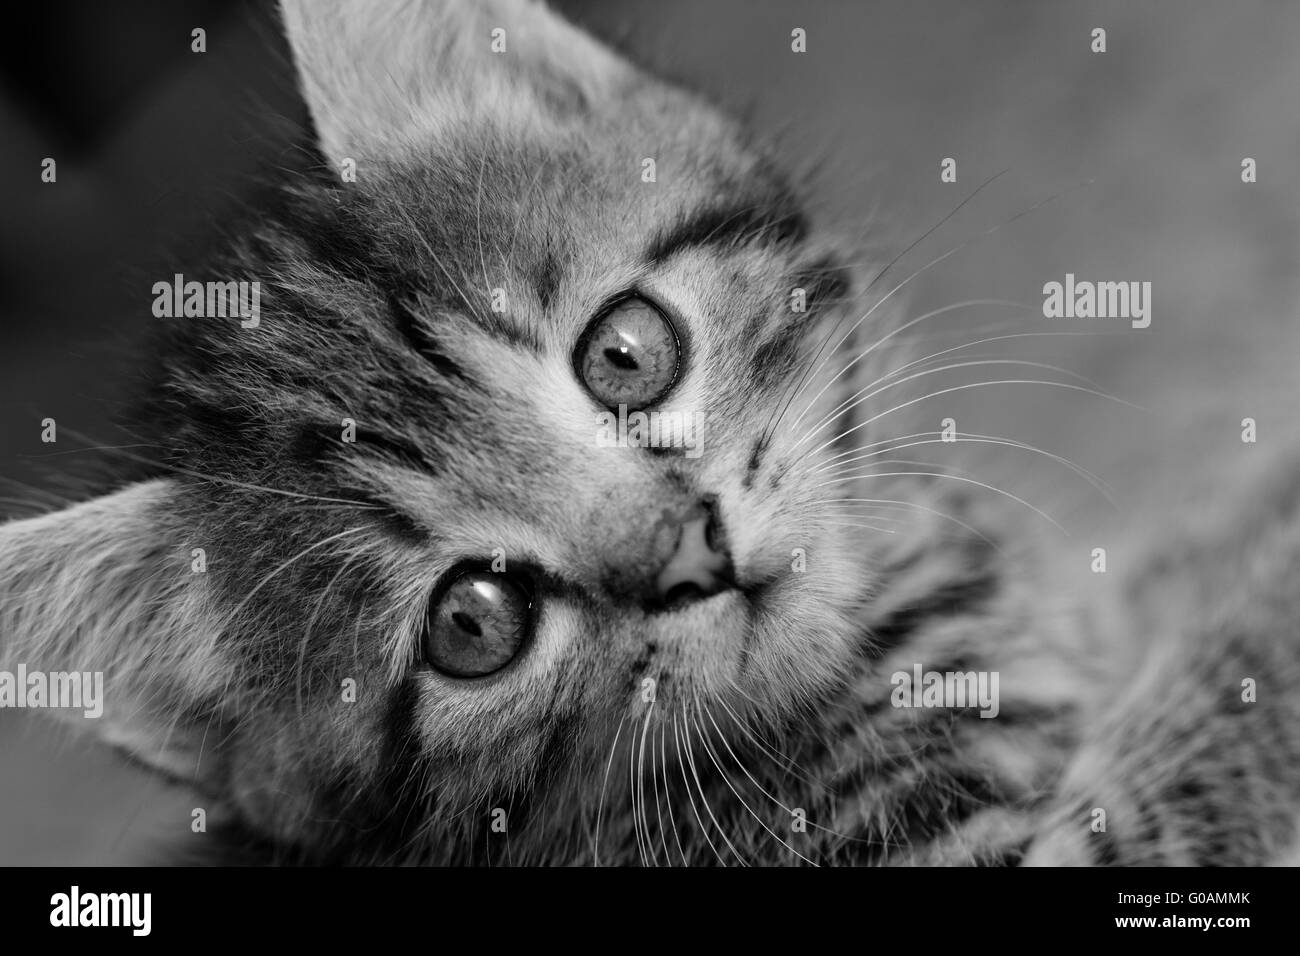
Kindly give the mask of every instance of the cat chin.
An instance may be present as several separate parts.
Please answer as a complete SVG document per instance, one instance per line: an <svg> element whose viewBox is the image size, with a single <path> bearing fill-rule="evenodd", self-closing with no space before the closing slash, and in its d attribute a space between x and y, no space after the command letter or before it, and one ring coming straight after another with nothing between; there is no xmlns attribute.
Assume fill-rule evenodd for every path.
<svg viewBox="0 0 1300 956"><path fill-rule="evenodd" d="M855 647L854 626L848 613L810 595L791 582L778 580L760 589L726 591L673 611L654 616L647 636L650 650L636 662L637 713L651 694L655 703L669 708L692 707L697 701L724 700L737 711L762 711L769 717L779 716L810 696L819 694L842 679Z"/></svg>
<svg viewBox="0 0 1300 956"><path fill-rule="evenodd" d="M753 631L754 606L744 593L733 589L704 598L689 605L654 616L650 632L653 642L653 658L642 677L642 690L654 690L656 701L688 702L700 696L715 697L732 687L743 669L749 638ZM645 678L655 681L652 685L645 684Z"/></svg>

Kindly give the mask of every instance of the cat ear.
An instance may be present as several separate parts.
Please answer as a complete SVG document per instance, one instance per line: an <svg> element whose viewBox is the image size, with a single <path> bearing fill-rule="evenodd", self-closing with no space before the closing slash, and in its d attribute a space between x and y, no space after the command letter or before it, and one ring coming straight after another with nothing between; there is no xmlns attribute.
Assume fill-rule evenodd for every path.
<svg viewBox="0 0 1300 956"><path fill-rule="evenodd" d="M312 112L323 152L332 163L392 149L403 142L418 142L457 122L485 118L504 123L536 124L539 112L587 108L597 100L610 100L636 78L634 69L590 37L549 11L542 3L525 0L429 0L420 3L382 0L282 0L283 16L307 104Z"/></svg>
<svg viewBox="0 0 1300 956"><path fill-rule="evenodd" d="M168 531L165 508L172 491L169 481L145 482L51 514L0 524L0 701L6 706L38 707L126 751L131 757L175 777L195 781L204 726L199 720L199 701L214 699L222 684L210 625L204 625L205 574L194 572L198 565Z"/></svg>

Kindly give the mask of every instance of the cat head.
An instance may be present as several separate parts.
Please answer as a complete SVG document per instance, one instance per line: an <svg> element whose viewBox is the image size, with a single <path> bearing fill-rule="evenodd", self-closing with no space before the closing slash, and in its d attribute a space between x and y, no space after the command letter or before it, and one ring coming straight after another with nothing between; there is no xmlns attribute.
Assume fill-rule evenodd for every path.
<svg viewBox="0 0 1300 956"><path fill-rule="evenodd" d="M141 424L166 451L163 476L0 532L9 660L39 657L47 667L107 670L104 736L227 801L244 827L286 845L372 847L374 858L463 858L500 809L554 835L590 815L615 745L654 725L671 748L692 721L752 719L779 725L833 690L863 649L856 616L873 591L870 536L845 523L830 462L847 419L837 407L861 381L829 357L860 313L852 268L810 225L796 192L738 126L696 97L651 78L540 6L512 0L415 3L292 0L283 15L321 149L319 175L297 177L198 281L258 283L255 318L168 317L158 383Z"/></svg>

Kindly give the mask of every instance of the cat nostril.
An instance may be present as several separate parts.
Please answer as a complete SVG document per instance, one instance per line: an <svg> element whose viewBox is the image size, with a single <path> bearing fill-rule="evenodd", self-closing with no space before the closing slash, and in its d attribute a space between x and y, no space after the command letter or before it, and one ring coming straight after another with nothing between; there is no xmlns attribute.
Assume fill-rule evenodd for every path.
<svg viewBox="0 0 1300 956"><path fill-rule="evenodd" d="M672 586L663 599L664 604L670 606L689 603L705 596L704 591L696 584L689 581Z"/></svg>
<svg viewBox="0 0 1300 956"><path fill-rule="evenodd" d="M704 515L685 521L680 525L673 554L655 578L655 590L659 601L665 606L679 606L716 594L733 586L731 560L722 544L723 536L722 529L711 503L704 502Z"/></svg>

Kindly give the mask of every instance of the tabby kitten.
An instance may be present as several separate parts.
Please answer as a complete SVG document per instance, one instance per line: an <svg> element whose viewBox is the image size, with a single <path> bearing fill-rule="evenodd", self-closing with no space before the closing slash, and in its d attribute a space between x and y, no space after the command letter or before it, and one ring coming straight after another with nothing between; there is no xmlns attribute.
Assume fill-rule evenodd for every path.
<svg viewBox="0 0 1300 956"><path fill-rule="evenodd" d="M1054 606L1039 542L990 495L963 495L870 457L923 434L880 387L918 368L895 338L893 274L865 268L811 226L793 188L738 127L693 96L649 77L535 4L512 0L409 3L285 0L283 16L320 143L319 174L292 180L201 279L260 282L259 319L166 318L155 383L134 426L167 452L152 473L68 510L0 526L0 650L3 665L106 672L105 716L92 725L112 745L194 787L223 839L176 824L191 844L265 862L598 864L1262 862L1294 838L1300 762L1299 695L1283 690L1243 704L1240 677L1296 678L1300 519L1294 470L1272 469L1244 515L1152 557L1151 572L1089 615ZM895 675L913 670L997 674L996 706L900 707ZM1233 546L1258 593L1215 578ZM658 416L659 442L633 438L635 413Z"/></svg>

